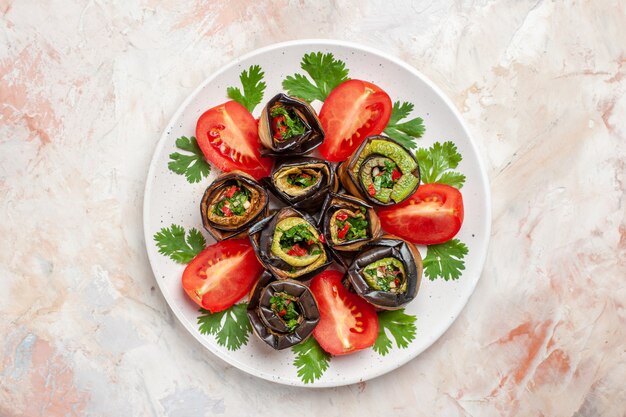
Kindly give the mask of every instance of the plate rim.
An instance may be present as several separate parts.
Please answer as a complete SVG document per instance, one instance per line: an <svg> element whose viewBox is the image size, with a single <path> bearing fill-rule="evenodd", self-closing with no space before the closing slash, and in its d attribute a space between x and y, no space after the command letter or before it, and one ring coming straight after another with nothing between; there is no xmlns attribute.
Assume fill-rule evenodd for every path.
<svg viewBox="0 0 626 417"><path fill-rule="evenodd" d="M489 180L481 154L466 124L457 107L440 88L418 70L401 59L372 47L353 42L341 40L310 38L273 43L239 56L222 66L212 73L193 90L178 107L163 130L161 136L154 149L148 171L143 196L142 222L144 231L145 247L153 276L168 306L182 325L199 343L225 362L247 373L275 383L292 386L308 388L325 388L349 385L373 379L393 371L411 361L435 344L451 326L467 305L482 275L491 237L492 213L492 204ZM284 379L268 372L261 371L226 354L203 338L197 329L189 329L183 313L173 302L169 293L162 286L155 269L156 260L154 251L148 250L148 243L153 238L149 234L148 219L149 205L147 196L151 194L158 157L162 152L172 128L193 99L210 83L222 74L229 71L243 61L249 58L282 48L307 45L334 46L344 47L368 53L390 61L406 70L426 84L441 98L459 122L463 131L468 137L471 150L475 153L483 192L485 196L485 229L480 232L485 233L486 241L483 251L478 255L477 262L480 271L477 278L473 280L470 291L453 315L445 320L439 331L431 337L432 341L426 347L410 352L404 361L390 368L382 367L370 373L367 378L355 377L338 381L317 381L307 384L299 380Z"/></svg>

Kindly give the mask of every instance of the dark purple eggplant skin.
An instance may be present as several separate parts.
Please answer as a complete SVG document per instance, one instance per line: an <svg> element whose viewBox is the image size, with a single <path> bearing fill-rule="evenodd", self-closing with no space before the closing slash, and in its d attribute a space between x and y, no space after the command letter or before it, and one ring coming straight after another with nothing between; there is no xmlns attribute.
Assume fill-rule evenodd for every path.
<svg viewBox="0 0 626 417"><path fill-rule="evenodd" d="M271 250L274 235L274 231L279 220L288 217L300 217L304 219L315 228L317 223L312 217L291 207L284 207L277 212L260 221L251 227L248 232L251 243L255 251L258 260L279 279L292 279L300 281L306 281L324 270L331 264L333 259L330 250L326 244L322 244L326 257L326 262L318 267L309 272L296 277L288 277L283 275L282 272L286 272L293 267L273 254Z"/></svg>
<svg viewBox="0 0 626 417"><path fill-rule="evenodd" d="M245 234L249 228L260 220L267 216L269 197L267 191L249 175L238 171L229 173L225 173L220 176L208 186L201 200L200 207L200 211L203 227L218 241L241 236ZM237 180L256 190L259 194L261 207L257 209L258 213L239 226L233 227L220 225L213 222L209 219L206 213L214 197L229 183Z"/></svg>
<svg viewBox="0 0 626 417"><path fill-rule="evenodd" d="M382 238L366 246L364 250L357 255L347 271L348 280L357 294L378 308L385 310L393 310L401 308L413 300L417 294L421 280L423 270L421 257L414 245L399 238L388 236ZM385 257L393 257L403 262L407 278L407 289L405 293L394 293L372 289L364 278L363 271L367 265Z"/></svg>
<svg viewBox="0 0 626 417"><path fill-rule="evenodd" d="M268 102L262 111L259 122L259 134L263 146L260 151L262 156L297 156L307 154L322 144L325 136L323 128L315 111L309 104L301 100L282 93L279 93ZM273 139L272 124L271 119L270 110L277 102L287 109L293 108L298 110L305 117L301 118L306 129L304 134L292 137L281 143L276 143ZM271 146L267 145L271 142Z"/></svg>
<svg viewBox="0 0 626 417"><path fill-rule="evenodd" d="M299 282L291 280L277 280L269 271L265 271L251 292L247 309L247 314L255 334L262 340L274 349L281 350L303 342L310 336L321 318L315 298L307 286ZM284 292L298 298L298 307L302 314L303 320L293 331L289 331L282 320L271 310L270 299L275 292Z"/></svg>
<svg viewBox="0 0 626 417"><path fill-rule="evenodd" d="M317 212L323 204L327 194L338 190L339 184L335 169L330 162L318 158L310 157L296 157L279 160L275 165L270 176L262 179L261 182L274 195L287 205L310 213ZM324 164L327 168L328 174L324 174L320 183L310 189L306 194L296 197L291 196L278 189L274 182L274 178L277 173L284 169L292 167L305 167L314 164Z"/></svg>

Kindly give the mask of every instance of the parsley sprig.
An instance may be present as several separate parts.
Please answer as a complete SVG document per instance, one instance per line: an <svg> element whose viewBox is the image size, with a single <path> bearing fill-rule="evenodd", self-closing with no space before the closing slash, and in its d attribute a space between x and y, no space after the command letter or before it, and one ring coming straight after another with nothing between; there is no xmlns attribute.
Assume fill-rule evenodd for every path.
<svg viewBox="0 0 626 417"><path fill-rule="evenodd" d="M400 309L381 312L378 315L379 331L378 336L373 346L374 350L384 357L389 352L392 345L392 341L388 334L389 333L394 339L398 348L406 348L410 342L415 339L416 331L416 324L415 326L416 317L405 313L405 309Z"/></svg>
<svg viewBox="0 0 626 417"><path fill-rule="evenodd" d="M172 224L170 228L162 228L159 232L155 233L153 237L160 253L169 257L176 262L183 264L187 264L199 253L206 247L206 241L202 234L195 228L191 228L187 234L182 226Z"/></svg>
<svg viewBox="0 0 626 417"><path fill-rule="evenodd" d="M176 147L191 154L175 152L169 155L170 161L168 165L169 170L180 175L184 175L189 183L195 183L199 182L210 174L211 166L204 158L203 154L198 145L195 137L188 138L183 135L176 140Z"/></svg>
<svg viewBox="0 0 626 417"><path fill-rule="evenodd" d="M197 318L199 329L202 334L207 334L216 336L216 340L219 345L233 351L237 350L247 343L252 329L246 311L247 307L246 303L233 305L233 306L216 314L204 309L200 309L202 315Z"/></svg>
<svg viewBox="0 0 626 417"><path fill-rule="evenodd" d="M323 350L317 341L313 337L309 337L306 341L292 347L292 351L297 355L293 363L297 368L297 376L306 384L311 383L320 378L329 366L331 356Z"/></svg>
<svg viewBox="0 0 626 417"><path fill-rule="evenodd" d="M334 58L333 53L322 54L321 52L304 54L301 63L301 68L308 73L313 82L312 82L304 75L298 73L289 76L283 81L282 85L289 95L298 97L308 102L316 100L324 101L333 89L343 82L348 80L348 71L343 61Z"/></svg>
<svg viewBox="0 0 626 417"><path fill-rule="evenodd" d="M423 261L424 274L432 281L439 277L443 278L445 281L458 279L461 275L461 271L465 269L464 258L468 251L467 246L458 239L454 239L444 243L435 245L428 245L427 254Z"/></svg>
<svg viewBox="0 0 626 417"><path fill-rule="evenodd" d="M461 188L465 182L466 176L457 171L453 171L462 159L461 155L458 151L456 146L451 140L443 143L437 142L429 148L420 148L416 153L416 157L420 166L421 179L423 183L440 183L449 185L457 188Z"/></svg>
<svg viewBox="0 0 626 417"><path fill-rule="evenodd" d="M391 117L384 131L388 136L409 150L417 148L416 141L423 136L425 129L422 118L418 117L400 123L401 120L407 118L414 108L413 104L409 102L402 102L396 101L393 105Z"/></svg>
<svg viewBox="0 0 626 417"><path fill-rule="evenodd" d="M229 98L240 103L251 113L252 113L257 105L262 101L266 84L263 80L264 73L259 65L253 65L246 71L245 69L240 75L240 79L243 89L243 94L238 87L227 87L227 94Z"/></svg>

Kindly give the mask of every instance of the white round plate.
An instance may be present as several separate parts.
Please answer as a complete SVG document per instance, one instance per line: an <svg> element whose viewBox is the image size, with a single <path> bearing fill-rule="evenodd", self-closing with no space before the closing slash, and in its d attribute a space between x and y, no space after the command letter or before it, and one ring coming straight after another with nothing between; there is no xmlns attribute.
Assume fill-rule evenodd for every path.
<svg viewBox="0 0 626 417"><path fill-rule="evenodd" d="M456 109L434 84L410 66L395 58L370 48L349 43L327 40L303 40L272 45L243 56L218 71L195 90L175 113L158 143L149 169L144 199L144 230L148 256L157 282L172 311L190 333L209 350L233 366L256 376L283 384L319 387L337 386L365 381L398 368L425 350L443 334L460 313L473 291L480 276L488 245L491 217L488 181L476 148ZM345 62L350 78L373 82L386 91L393 101L409 101L416 105L410 117L423 117L426 132L418 142L418 147L428 147L437 142L453 141L463 158L456 170L466 175L466 182L462 189L466 218L457 238L467 245L469 252L465 257L465 268L458 280L430 279L424 277L417 297L406 308L407 313L416 316L416 338L405 348L398 348L394 342L391 352L383 356L371 349L349 355L331 358L329 369L315 382L305 384L298 376L292 350L275 351L251 334L248 343L234 352L219 345L214 336L200 334L197 323L198 307L188 299L181 286L181 276L184 266L159 253L153 237L161 228L175 224L201 230L209 243L214 242L202 227L199 205L203 192L220 172L213 166L210 176L195 184L188 183L184 176L175 174L168 169L169 154L177 151L174 140L181 136L194 137L197 118L206 110L227 101L226 88L231 85L240 87L239 74L252 65L260 65L265 74L266 89L263 102L257 106L253 114L257 118L265 102L283 90L281 85L284 78L295 73L305 73L299 66L304 54L318 51L324 53L333 52L334 57ZM420 247L423 258L428 248ZM321 103L315 103L318 111Z"/></svg>

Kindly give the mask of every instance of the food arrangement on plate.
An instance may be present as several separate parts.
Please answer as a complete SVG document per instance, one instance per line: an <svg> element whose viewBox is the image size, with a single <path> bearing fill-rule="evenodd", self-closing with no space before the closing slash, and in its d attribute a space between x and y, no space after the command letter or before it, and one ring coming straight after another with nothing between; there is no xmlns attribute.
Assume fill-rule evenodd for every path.
<svg viewBox="0 0 626 417"><path fill-rule="evenodd" d="M197 121L195 138L179 137L175 146L191 154L171 153L169 169L195 183L210 175L211 164L222 171L198 197L202 226L216 242L207 246L204 236L194 228L187 232L176 224L153 235L160 253L187 265L182 275L182 288L203 314L197 319L202 333L216 335L217 343L234 350L247 343L250 331L270 349L292 349L298 357L294 363L303 382L312 382L323 374L332 356L345 355L370 348L385 356L392 346L391 334L398 348L405 348L415 336L415 318L403 310L410 303L419 302L419 288L423 277L457 279L468 248L455 237L463 225L464 207L460 192L466 176L454 170L462 158L451 141L437 142L429 148L418 148L416 143L426 130L420 117L406 120L414 108L410 102L393 102L383 88L371 82L349 78L345 64L331 54L315 53L304 54L301 66L311 79L299 73L284 79L283 89L266 102L257 121L252 113L264 98L264 74L259 66L252 66L239 75L243 88L231 87L226 91L231 100L206 110ZM430 245L425 259L415 245ZM312 105L316 100L323 103L318 113Z"/></svg>

